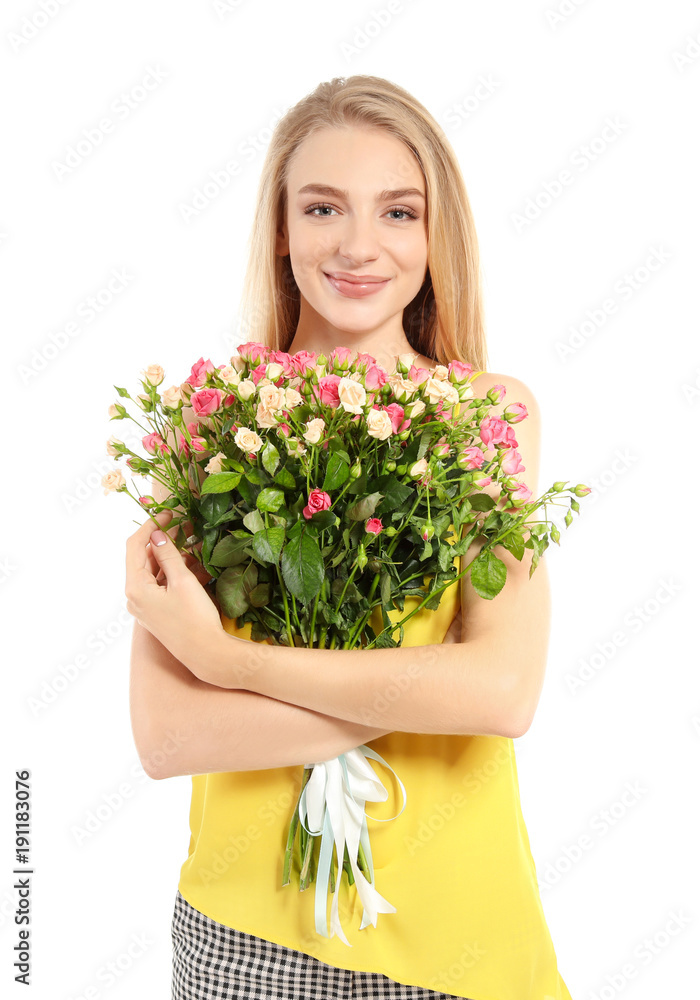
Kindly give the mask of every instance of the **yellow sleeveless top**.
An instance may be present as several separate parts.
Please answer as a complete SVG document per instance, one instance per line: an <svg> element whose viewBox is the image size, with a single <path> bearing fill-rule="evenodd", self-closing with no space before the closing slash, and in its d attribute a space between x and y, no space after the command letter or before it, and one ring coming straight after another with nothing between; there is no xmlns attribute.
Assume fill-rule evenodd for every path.
<svg viewBox="0 0 700 1000"><path fill-rule="evenodd" d="M382 756L405 786L406 806L398 817L404 800L395 777L381 763L368 760L389 793L385 802L367 802L366 811L376 890L397 909L395 913L378 913L376 928L371 924L361 929L363 906L356 888L336 865L336 877L343 874L339 894L339 917L351 947L335 936L329 939L315 932L315 880L300 892L296 862L288 886L281 885L287 833L301 787L303 765L192 776L189 855L181 868L178 890L192 906L217 922L310 955L335 967L384 974L395 981L474 1000L572 1000L560 973L540 897L533 857L521 810L513 740L502 736L426 734L394 731L365 744ZM423 609L405 624L404 646L441 643L460 605L459 580L445 590L437 611ZM237 631L234 621L222 616L223 627L232 634L250 639L250 623ZM407 596L403 614L417 607L419 597ZM381 616L377 608L374 629L381 630ZM295 858L299 858L299 826L296 833ZM389 616L393 623L403 615L394 609ZM373 823L372 816L390 821Z"/></svg>

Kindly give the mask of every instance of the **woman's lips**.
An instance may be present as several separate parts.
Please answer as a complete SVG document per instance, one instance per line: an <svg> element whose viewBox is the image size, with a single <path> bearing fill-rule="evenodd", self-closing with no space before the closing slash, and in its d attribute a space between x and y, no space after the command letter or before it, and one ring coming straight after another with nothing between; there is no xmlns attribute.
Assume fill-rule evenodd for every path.
<svg viewBox="0 0 700 1000"><path fill-rule="evenodd" d="M381 281L367 282L353 282L341 279L335 278L324 272L332 287L341 294L353 298L360 298L374 294L383 288L388 284L389 279Z"/></svg>

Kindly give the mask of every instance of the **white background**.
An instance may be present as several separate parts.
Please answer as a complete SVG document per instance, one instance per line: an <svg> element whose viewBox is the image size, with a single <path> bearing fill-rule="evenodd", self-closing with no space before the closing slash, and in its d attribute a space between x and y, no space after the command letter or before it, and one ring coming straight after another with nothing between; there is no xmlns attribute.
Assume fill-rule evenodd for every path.
<svg viewBox="0 0 700 1000"><path fill-rule="evenodd" d="M167 384L182 381L199 355L224 363L240 339L237 314L255 193L271 124L321 80L363 72L383 76L410 90L442 124L458 155L476 220L484 268L490 371L520 377L539 399L543 421L541 489L558 479L587 483L594 490L548 557L554 611L547 678L533 726L516 744L522 803L559 967L574 999L696 996L698 947L697 772L700 732L697 643L697 423L700 375L698 346L698 97L700 93L700 12L693 2L428 2L348 4L139 0L6 3L0 12L2 181L0 260L5 397L1 566L4 638L0 852L0 973L12 996L28 995L14 983L13 782L15 769L31 768L33 797L33 996L45 1000L77 1000L91 985L110 1000L169 997L171 915L180 866L187 855L190 778L155 781L140 776L127 710L131 623L123 595L125 538L144 518L129 496L103 494L99 478L114 467L105 442L126 428L107 419L116 383L138 392L137 371L151 363L164 364ZM125 118L114 113L113 103L156 71L164 77ZM68 152L108 115L115 127L66 170ZM226 186L211 180L233 159L243 168ZM124 971L110 987L99 972L121 956ZM141 955L124 958L135 934L148 942ZM116 294L105 291L114 271L129 276ZM85 302L100 294L102 311L86 319ZM552 183L565 168L572 182L555 195ZM103 818L86 834L87 818L100 806Z"/></svg>

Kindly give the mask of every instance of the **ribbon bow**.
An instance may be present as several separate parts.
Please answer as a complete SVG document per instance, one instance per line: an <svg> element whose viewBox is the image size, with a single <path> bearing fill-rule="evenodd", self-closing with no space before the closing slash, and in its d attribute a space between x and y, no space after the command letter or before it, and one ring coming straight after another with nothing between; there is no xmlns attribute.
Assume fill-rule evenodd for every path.
<svg viewBox="0 0 700 1000"><path fill-rule="evenodd" d="M358 845L361 841L372 879L374 875L365 808L365 801L386 801L389 793L365 758L370 757L380 762L394 774L401 788L404 800L402 808L396 816L377 821L388 821L399 816L407 804L404 785L393 770L381 756L364 744L328 761L304 765L313 770L301 794L298 808L301 823L311 836L322 835L315 893L315 924L318 934L332 938L336 933L346 945L351 946L343 931L338 912L338 895L346 843L356 886L363 904L363 916L360 931L370 923L376 927L378 913L395 913L397 908L386 900L367 879L357 864ZM331 934L327 931L326 910L333 842L335 842L339 867L331 910ZM306 816L309 826L304 822Z"/></svg>

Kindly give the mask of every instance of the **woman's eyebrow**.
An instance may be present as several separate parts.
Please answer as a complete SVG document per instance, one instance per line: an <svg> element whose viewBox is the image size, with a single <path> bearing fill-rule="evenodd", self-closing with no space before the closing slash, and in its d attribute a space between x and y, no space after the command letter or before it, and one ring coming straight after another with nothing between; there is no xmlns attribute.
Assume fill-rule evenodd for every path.
<svg viewBox="0 0 700 1000"><path fill-rule="evenodd" d="M349 192L331 186L319 183L310 183L299 189L298 195L303 195L308 193L329 196L339 197L347 200L349 197ZM425 200L425 196L421 191L413 187L400 189L386 190L379 193L376 198L377 202L388 200L395 200L411 196L418 196Z"/></svg>

